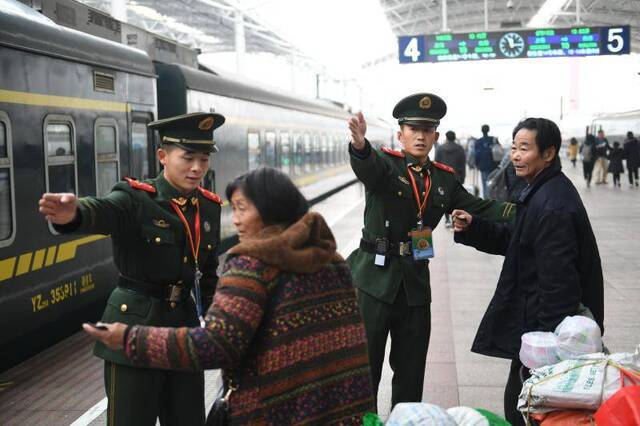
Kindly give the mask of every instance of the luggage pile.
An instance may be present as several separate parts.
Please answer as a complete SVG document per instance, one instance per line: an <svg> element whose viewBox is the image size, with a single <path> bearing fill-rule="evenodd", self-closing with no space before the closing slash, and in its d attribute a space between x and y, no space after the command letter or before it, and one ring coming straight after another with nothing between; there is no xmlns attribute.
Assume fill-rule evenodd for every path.
<svg viewBox="0 0 640 426"><path fill-rule="evenodd" d="M462 406L445 409L433 404L423 403L399 403L394 407L385 423L380 420L378 416L372 413L368 413L363 420L363 426L412 426L511 426L507 421L493 413L483 409L476 409Z"/></svg>
<svg viewBox="0 0 640 426"><path fill-rule="evenodd" d="M519 396L518 409L529 422L533 420L542 426L588 425L609 426L640 425L640 344L633 353L603 354L599 329L595 329L587 317L567 317L558 327L554 333L528 333L522 336L521 361L532 369L530 378L524 381L522 390ZM593 353L586 353L594 348Z"/></svg>

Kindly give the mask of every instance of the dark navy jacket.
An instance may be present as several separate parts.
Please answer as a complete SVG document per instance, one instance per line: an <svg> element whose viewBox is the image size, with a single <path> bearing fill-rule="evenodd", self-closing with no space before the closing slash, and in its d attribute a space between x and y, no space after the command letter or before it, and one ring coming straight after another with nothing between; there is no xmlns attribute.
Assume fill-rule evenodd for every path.
<svg viewBox="0 0 640 426"><path fill-rule="evenodd" d="M561 171L560 165L556 163L540 173L528 187L524 189L517 204L515 223L503 224L489 222L474 215L468 231L455 233L455 241L472 246L484 252L504 255L505 259L494 295L482 320L471 350L481 354L517 360L521 343L521 335L530 331L553 331L566 316L578 314L580 302L590 309L602 331L604 314L603 299L603 279L599 252L587 213L577 191L571 182Z"/></svg>

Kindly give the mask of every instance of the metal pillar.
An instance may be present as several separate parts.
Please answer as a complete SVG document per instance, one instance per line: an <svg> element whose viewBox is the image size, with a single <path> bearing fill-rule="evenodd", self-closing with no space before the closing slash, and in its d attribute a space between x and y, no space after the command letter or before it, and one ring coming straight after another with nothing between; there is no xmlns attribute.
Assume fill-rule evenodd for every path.
<svg viewBox="0 0 640 426"><path fill-rule="evenodd" d="M237 73L242 74L243 70L243 66L245 53L246 49L245 37L244 16L241 10L236 9L235 14L235 45L236 57Z"/></svg>
<svg viewBox="0 0 640 426"><path fill-rule="evenodd" d="M581 11L581 0L576 0L576 24L579 25L581 24L581 19L580 15Z"/></svg>
<svg viewBox="0 0 640 426"><path fill-rule="evenodd" d="M127 9L126 0L111 0L111 16L117 20L123 22L127 22Z"/></svg>
<svg viewBox="0 0 640 426"><path fill-rule="evenodd" d="M442 32L447 32L449 31L448 27L447 16L447 0L442 0Z"/></svg>
<svg viewBox="0 0 640 426"><path fill-rule="evenodd" d="M489 27L488 12L488 0L484 0L484 27L485 31L488 31Z"/></svg>

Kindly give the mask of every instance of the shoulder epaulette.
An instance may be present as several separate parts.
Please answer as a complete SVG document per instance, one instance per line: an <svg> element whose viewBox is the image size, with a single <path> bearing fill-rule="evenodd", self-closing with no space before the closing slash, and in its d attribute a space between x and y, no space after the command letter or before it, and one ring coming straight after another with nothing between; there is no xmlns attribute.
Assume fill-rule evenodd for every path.
<svg viewBox="0 0 640 426"><path fill-rule="evenodd" d="M133 179L126 177L124 178L130 186L131 187L135 189L142 190L146 192L152 193L156 193L156 188L149 184L140 182L134 179Z"/></svg>
<svg viewBox="0 0 640 426"><path fill-rule="evenodd" d="M196 187L201 193L204 197L221 205L223 204L223 202L220 196L212 192L207 190L200 186Z"/></svg>
<svg viewBox="0 0 640 426"><path fill-rule="evenodd" d="M432 161L432 164L436 167L440 169L444 170L451 173L455 173L455 169L451 167L441 163L434 161Z"/></svg>
<svg viewBox="0 0 640 426"><path fill-rule="evenodd" d="M403 152L397 151L384 147L382 147L381 150L383 152L390 155L402 158L406 157L405 156L405 154Z"/></svg>

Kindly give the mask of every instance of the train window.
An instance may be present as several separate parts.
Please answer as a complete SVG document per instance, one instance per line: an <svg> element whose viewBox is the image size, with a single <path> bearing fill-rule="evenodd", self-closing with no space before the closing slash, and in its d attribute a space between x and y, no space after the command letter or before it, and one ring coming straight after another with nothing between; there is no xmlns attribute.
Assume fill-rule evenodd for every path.
<svg viewBox="0 0 640 426"><path fill-rule="evenodd" d="M101 197L107 195L119 179L119 161L118 148L117 125L114 119L109 119L99 118L95 124L96 175L96 190L97 196Z"/></svg>
<svg viewBox="0 0 640 426"><path fill-rule="evenodd" d="M265 133L264 156L265 161L264 165L275 167L277 167L276 160L276 136L275 132L266 131Z"/></svg>
<svg viewBox="0 0 640 426"><path fill-rule="evenodd" d="M64 192L77 193L77 176L73 126L70 117L51 115L45 119L45 141L47 148L46 166L47 192Z"/></svg>
<svg viewBox="0 0 640 426"><path fill-rule="evenodd" d="M150 177L149 158L149 147L147 127L146 122L137 122L133 121L131 129L131 176L137 179L147 179Z"/></svg>
<svg viewBox="0 0 640 426"><path fill-rule="evenodd" d="M321 169L322 158L321 145L320 136L316 134L314 134L313 139L313 152L314 170L318 170Z"/></svg>
<svg viewBox="0 0 640 426"><path fill-rule="evenodd" d="M329 145L326 134L323 134L321 140L322 162L323 167L327 167L330 163L329 154Z"/></svg>
<svg viewBox="0 0 640 426"><path fill-rule="evenodd" d="M302 166L304 158L303 147L301 138L299 133L293 133L293 175L300 175L302 172Z"/></svg>
<svg viewBox="0 0 640 426"><path fill-rule="evenodd" d="M260 140L259 133L255 132L249 132L247 136L248 152L248 170L253 170L259 167L261 163L262 157L260 147Z"/></svg>
<svg viewBox="0 0 640 426"><path fill-rule="evenodd" d="M283 173L289 174L291 166L291 154L289 134L286 132L282 132L280 135L280 168Z"/></svg>
<svg viewBox="0 0 640 426"><path fill-rule="evenodd" d="M303 164L304 168L304 173L308 173L311 172L311 168L313 161L313 156L311 136L307 133L304 133L303 137L304 145L304 160Z"/></svg>
<svg viewBox="0 0 640 426"><path fill-rule="evenodd" d="M5 113L0 112L0 247L8 246L12 243L15 232L15 213L14 192L11 145L10 140L10 127L8 117Z"/></svg>

